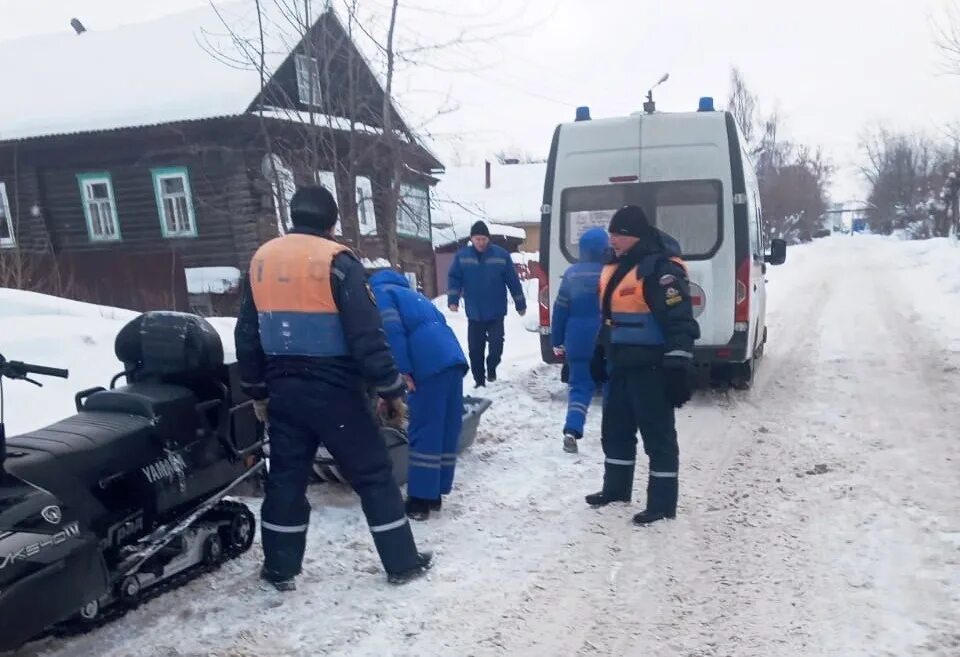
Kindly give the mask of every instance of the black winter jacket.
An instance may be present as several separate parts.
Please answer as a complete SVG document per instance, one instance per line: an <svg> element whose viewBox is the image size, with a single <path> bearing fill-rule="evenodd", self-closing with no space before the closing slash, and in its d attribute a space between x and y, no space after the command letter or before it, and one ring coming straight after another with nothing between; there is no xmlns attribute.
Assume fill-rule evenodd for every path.
<svg viewBox="0 0 960 657"><path fill-rule="evenodd" d="M642 240L630 251L618 258L614 257L612 262L622 266L625 272L636 266L638 278L642 278L645 299L664 335L665 343L662 347L616 344L610 344L606 329L601 329L600 342L612 367L617 368L654 365L662 363L664 356L692 358L694 343L700 336L700 328L693 316L689 279L683 267L669 258L680 256L680 248L675 239L658 230L655 239ZM623 279L615 273L611 285ZM605 316L609 310L605 307L603 312Z"/></svg>

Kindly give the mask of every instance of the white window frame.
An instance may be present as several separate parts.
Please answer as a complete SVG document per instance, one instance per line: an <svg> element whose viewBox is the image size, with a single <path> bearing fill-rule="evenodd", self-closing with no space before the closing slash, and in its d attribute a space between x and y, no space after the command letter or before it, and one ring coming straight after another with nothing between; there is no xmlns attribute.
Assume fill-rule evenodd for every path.
<svg viewBox="0 0 960 657"><path fill-rule="evenodd" d="M316 58L300 54L295 54L295 63L297 86L299 99L302 104L317 107L322 105L322 96L320 87L319 64Z"/></svg>
<svg viewBox="0 0 960 657"><path fill-rule="evenodd" d="M430 241L431 237L430 214L430 189L425 185L420 185L401 183L397 211L397 235L405 237ZM417 200L424 200L423 208L425 216L414 215L412 203L407 203L407 198L421 197Z"/></svg>
<svg viewBox="0 0 960 657"><path fill-rule="evenodd" d="M14 232L5 183L0 180L0 211L3 215L3 219L10 237L4 237L0 236L0 248L16 248L16 236Z"/></svg>
<svg viewBox="0 0 960 657"><path fill-rule="evenodd" d="M339 199L337 192L336 176L334 171L319 170L316 175L318 183L328 190L333 196L335 201L339 204ZM341 218L339 216L335 226L335 235L343 235Z"/></svg>
<svg viewBox="0 0 960 657"><path fill-rule="evenodd" d="M161 230L164 238L196 237L198 233L189 175L186 167L168 167L150 170L152 175L158 214L161 226ZM184 228L177 230L171 230L166 211L165 199L171 196L163 193L162 181L169 179L180 179L183 184L184 191L182 196L185 200L187 214L186 219L188 225Z"/></svg>
<svg viewBox="0 0 960 657"><path fill-rule="evenodd" d="M105 172L76 174L80 190L82 206L87 226L89 239L93 242L110 242L122 240L111 175ZM90 207L94 201L88 197L89 186L102 183L106 184L112 229L112 234L104 235L95 235ZM103 201L95 201L103 208Z"/></svg>
<svg viewBox="0 0 960 657"><path fill-rule="evenodd" d="M376 215L372 187L372 182L369 177L357 175L356 178L356 197L357 217L360 234L364 236L377 236L377 231Z"/></svg>
<svg viewBox="0 0 960 657"><path fill-rule="evenodd" d="M261 165L262 173L269 182L277 221L278 234L285 235L292 227L292 218L290 210L290 204L296 189L294 173L285 163L281 157L269 152L264 158Z"/></svg>

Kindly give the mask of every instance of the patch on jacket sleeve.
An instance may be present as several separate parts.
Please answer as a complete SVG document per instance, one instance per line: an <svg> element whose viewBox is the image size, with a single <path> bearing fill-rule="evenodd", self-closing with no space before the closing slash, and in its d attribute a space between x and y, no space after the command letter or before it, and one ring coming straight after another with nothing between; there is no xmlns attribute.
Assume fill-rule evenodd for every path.
<svg viewBox="0 0 960 657"><path fill-rule="evenodd" d="M682 300L680 293L676 288L672 287L668 287L665 291L665 302L667 306L673 306L679 304Z"/></svg>
<svg viewBox="0 0 960 657"><path fill-rule="evenodd" d="M674 284L677 280L675 276L671 274L666 274L661 276L659 280L660 285L665 287Z"/></svg>

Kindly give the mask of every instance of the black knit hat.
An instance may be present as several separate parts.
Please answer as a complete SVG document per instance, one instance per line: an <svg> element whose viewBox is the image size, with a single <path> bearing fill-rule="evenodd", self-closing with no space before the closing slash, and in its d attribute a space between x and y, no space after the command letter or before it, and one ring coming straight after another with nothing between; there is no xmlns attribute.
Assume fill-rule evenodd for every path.
<svg viewBox="0 0 960 657"><path fill-rule="evenodd" d="M291 218L295 226L303 226L315 228L321 230L328 230L334 226L338 217L338 207L332 194L323 185L308 185L297 189L290 203Z"/></svg>
<svg viewBox="0 0 960 657"><path fill-rule="evenodd" d="M490 233L488 228L486 224L482 221L478 221L473 224L470 233L470 237L477 236L483 236L490 237Z"/></svg>
<svg viewBox="0 0 960 657"><path fill-rule="evenodd" d="M652 228L643 210L639 206L633 205L625 205L615 212L610 221L608 232L614 235L621 235L641 238L650 234Z"/></svg>

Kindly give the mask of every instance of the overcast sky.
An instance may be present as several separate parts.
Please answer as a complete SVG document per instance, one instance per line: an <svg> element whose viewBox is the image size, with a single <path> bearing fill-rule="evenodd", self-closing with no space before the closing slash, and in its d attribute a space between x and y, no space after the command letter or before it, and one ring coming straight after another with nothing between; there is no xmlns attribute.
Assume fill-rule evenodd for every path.
<svg viewBox="0 0 960 657"><path fill-rule="evenodd" d="M408 32L428 43L446 41L463 26L466 36L496 36L496 41L438 53L432 58L440 69L422 67L405 73L398 89L399 99L413 122L433 115L438 107L453 104L460 108L429 123L440 157L447 165L478 163L495 151L512 148L545 156L555 124L572 119L576 105L590 105L594 117L620 115L641 109L646 89L666 71L672 78L654 93L660 110L694 110L700 95L715 95L719 106L725 104L731 65L739 66L765 110L780 107L787 138L823 147L838 169L833 190L835 201L864 196L863 184L856 171L859 158L858 142L865 129L881 121L900 128L936 131L960 115L960 78L942 74L943 60L934 43L933 24L950 0L808 0L799 3L776 0L559 0L402 0L399 18ZM0 0L0 40L69 28L70 17L77 16L93 31L206 4L205 0Z"/></svg>

